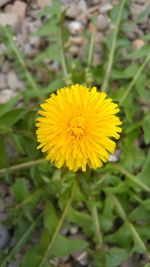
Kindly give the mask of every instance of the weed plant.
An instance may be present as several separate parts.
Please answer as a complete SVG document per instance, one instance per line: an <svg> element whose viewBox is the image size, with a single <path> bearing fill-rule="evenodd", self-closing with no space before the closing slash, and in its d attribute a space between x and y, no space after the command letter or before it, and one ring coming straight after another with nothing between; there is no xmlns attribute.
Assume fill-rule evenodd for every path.
<svg viewBox="0 0 150 267"><path fill-rule="evenodd" d="M149 149L150 139L150 120L149 61L150 57L149 34L143 37L147 44L134 52L125 32L130 30L131 24L128 20L129 12L129 1L123 0L111 10L109 15L114 26L112 33L106 36L104 46L104 63L94 68L92 62L95 45L95 18L91 20L93 24L93 31L83 33L88 39L87 55L82 63L79 58L67 57L67 42L70 34L64 25L65 12L58 1L53 1L52 6L48 6L38 14L43 20L42 27L34 34L48 40L51 36L51 43L32 60L27 59L15 42L13 31L6 27L1 29L1 40L7 47L6 56L11 59L12 63L20 78L24 81L25 87L23 92L19 93L7 103L0 105L0 181L8 186L8 192L2 192L1 197L5 198L7 193L13 196L13 203L5 208L7 212L7 218L3 222L12 232L14 244L4 251L0 251L0 266L5 267L14 260L17 252L23 255L20 265L22 267L54 267L53 259L62 258L69 255L71 260L72 254L76 251L86 251L88 255L88 266L95 267L116 267L131 256L136 256L140 260L133 267L149 266L150 254L149 244L150 236L150 153ZM108 163L103 167L94 171L89 169L85 174L81 173L74 174L66 169L56 169L54 165L46 161L41 152L37 150L37 143L35 133L35 121L39 104L53 92L66 85L74 84L76 83L84 84L88 86L97 85L100 91L105 91L112 99L118 103L121 109L120 116L123 123L123 129L121 137L117 145L120 152L118 161ZM49 71L49 83L45 84L38 80L34 74L36 70L43 70L45 60L53 61L59 63L59 72ZM63 229L69 229L72 225L76 225L82 238L73 239L63 234ZM9 145L15 152L13 156L6 152ZM76 177L78 182L74 184Z"/></svg>

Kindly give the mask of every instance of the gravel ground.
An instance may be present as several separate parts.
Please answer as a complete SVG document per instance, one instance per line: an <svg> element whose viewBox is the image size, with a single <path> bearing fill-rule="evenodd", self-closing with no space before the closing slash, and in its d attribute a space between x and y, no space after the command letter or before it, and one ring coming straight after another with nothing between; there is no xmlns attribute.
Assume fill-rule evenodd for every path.
<svg viewBox="0 0 150 267"><path fill-rule="evenodd" d="M67 10L65 18L65 23L68 28L70 33L69 45L69 53L73 56L78 58L82 61L84 57L85 48L88 42L82 37L81 33L86 29L90 29L92 26L89 19L92 15L97 14L97 23L95 41L95 51L93 61L93 65L96 66L103 63L103 44L105 37L111 30L113 26L108 16L108 12L118 3L118 0L61 0L62 4ZM41 27L42 23L41 19L37 15L38 12L48 4L50 4L51 0L44 0L24 1L18 0L14 1L10 0L0 0L0 26L10 25L13 29L15 33L18 46L29 59L34 58L40 51L42 42L42 38L30 34ZM0 63L1 67L0 74L0 104L6 102L16 95L17 92L24 90L24 85L17 75L13 66L12 61L6 53L6 49L5 45L1 43L0 46ZM140 38L144 35L150 32L150 18L147 16L140 20L140 23L136 23L137 18L146 8L150 7L150 0L132 0L130 6L130 15L129 22L135 22L131 30L125 33L131 42L131 45L135 50L141 47L146 43ZM71 265L66 257L62 262L55 261L54 265L59 267L88 266L88 260L86 252L75 253L71 256L72 262L77 261L76 265ZM6 244L10 238L7 228L1 224L0 227L0 249L5 247L6 252L7 251ZM0 221L3 222L7 216L4 207L9 205L13 201L10 195L4 199L0 199ZM69 234L75 238L84 238L76 226L72 226L69 230ZM134 259L130 259L123 264L122 267L130 267L134 265L133 262L138 260L136 254ZM19 253L16 257L16 262L9 264L9 267L14 267L18 266L18 261L20 257ZM50 67L57 71L60 67L56 62L52 62ZM1 193L8 189L1 182L0 187ZM40 73L36 73L38 74L40 79Z"/></svg>
<svg viewBox="0 0 150 267"><path fill-rule="evenodd" d="M92 26L89 19L95 14L97 14L97 26L95 40L95 51L93 59L93 65L96 66L103 63L103 44L105 37L111 30L113 26L107 14L118 1L116 0L78 0L74 1L70 0L61 0L62 4L66 9L66 14L65 23L70 31L69 48L69 53L73 56L83 60L85 53L85 48L87 45L87 40L84 39L81 34L85 29L90 29ZM49 3L50 5L51 0L40 0L24 1L18 0L14 1L8 0L0 0L0 26L10 25L13 29L16 35L16 41L19 47L27 58L34 58L39 52L42 42L42 38L30 34L39 29L42 23L40 18L36 14ZM11 59L5 54L6 48L4 44L0 44L0 62L1 66L0 77L0 103L6 102L14 96L18 91L23 90L24 86L23 82L19 80L15 71L11 63ZM150 18L147 17L140 21L140 24L136 24L130 28L132 30L125 32L131 41L131 45L136 49L138 49L144 45L144 41L140 39L144 34L150 31ZM149 0L132 0L130 7L130 16L129 21L135 21L139 15L146 8L150 5ZM52 62L50 67L53 69L58 70L59 66L56 62ZM37 77L42 74L37 73Z"/></svg>

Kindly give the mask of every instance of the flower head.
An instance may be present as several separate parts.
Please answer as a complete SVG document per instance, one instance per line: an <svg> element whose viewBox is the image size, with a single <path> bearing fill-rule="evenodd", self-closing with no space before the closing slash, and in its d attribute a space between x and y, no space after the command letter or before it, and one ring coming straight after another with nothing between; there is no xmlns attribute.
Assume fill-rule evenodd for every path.
<svg viewBox="0 0 150 267"><path fill-rule="evenodd" d="M102 166L109 158L109 153L113 153L116 145L112 138L119 139L119 134L122 129L118 126L122 123L115 114L119 112L118 105L112 102L111 98L106 98L106 93L97 91L96 86L91 89L79 84L68 87L65 87L57 91L57 94L52 94L41 106L42 110L38 111L41 116L38 117L36 125L38 128L36 132L37 134L37 139L40 144L37 148L42 148L42 151L47 153L46 159L54 163L59 168L65 165L72 171L76 171L79 169L86 171L87 164L91 168L97 168Z"/></svg>

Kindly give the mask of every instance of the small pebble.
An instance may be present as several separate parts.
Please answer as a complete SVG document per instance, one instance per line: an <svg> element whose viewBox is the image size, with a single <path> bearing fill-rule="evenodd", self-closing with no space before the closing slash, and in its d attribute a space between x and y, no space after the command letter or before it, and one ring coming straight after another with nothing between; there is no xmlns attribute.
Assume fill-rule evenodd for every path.
<svg viewBox="0 0 150 267"><path fill-rule="evenodd" d="M31 36L29 41L31 45L35 47L39 47L40 43L40 38L36 36Z"/></svg>
<svg viewBox="0 0 150 267"><path fill-rule="evenodd" d="M145 45L145 42L144 41L140 39L137 39L133 41L132 44L133 49L136 49L137 50L141 48Z"/></svg>
<svg viewBox="0 0 150 267"><path fill-rule="evenodd" d="M70 37L70 42L75 45L81 45L85 42L84 41L83 37L79 36L72 36L74 37Z"/></svg>
<svg viewBox="0 0 150 267"><path fill-rule="evenodd" d="M117 162L118 160L117 156L115 154L111 154L108 161L111 162Z"/></svg>
<svg viewBox="0 0 150 267"><path fill-rule="evenodd" d="M13 5L11 4L7 4L4 9L5 13L12 13L12 9Z"/></svg>
<svg viewBox="0 0 150 267"><path fill-rule="evenodd" d="M70 45L69 51L73 56L77 56L79 54L79 50L78 46L72 45L71 47Z"/></svg>
<svg viewBox="0 0 150 267"><path fill-rule="evenodd" d="M14 91L13 91L9 89L6 89L2 90L2 91L0 95L0 104L2 104L8 102L11 98L15 96L15 95Z"/></svg>
<svg viewBox="0 0 150 267"><path fill-rule="evenodd" d="M6 88L7 87L6 76L4 74L0 74L0 90Z"/></svg>
<svg viewBox="0 0 150 267"><path fill-rule="evenodd" d="M97 19L97 29L101 31L105 31L108 27L109 25L107 16L106 16L102 14L100 14Z"/></svg>
<svg viewBox="0 0 150 267"><path fill-rule="evenodd" d="M93 57L93 66L95 67L103 63L103 55L100 53L95 53Z"/></svg>
<svg viewBox="0 0 150 267"><path fill-rule="evenodd" d="M120 158L121 150L117 149L114 154L110 154L109 161L110 162L118 162Z"/></svg>
<svg viewBox="0 0 150 267"><path fill-rule="evenodd" d="M20 88L21 86L21 84L17 77L18 76L14 73L16 72L11 71L9 73L8 71L7 78L7 82L9 87L14 90Z"/></svg>
<svg viewBox="0 0 150 267"><path fill-rule="evenodd" d="M51 5L51 2L53 1L49 0L37 0L37 3L40 8L43 8L47 5Z"/></svg>
<svg viewBox="0 0 150 267"><path fill-rule="evenodd" d="M5 247L9 239L9 231L8 230L4 225L0 224L0 247L1 249Z"/></svg>
<svg viewBox="0 0 150 267"><path fill-rule="evenodd" d="M22 19L24 19L26 15L27 7L27 3L20 1L15 1L15 2L12 8L12 12Z"/></svg>
<svg viewBox="0 0 150 267"><path fill-rule="evenodd" d="M10 263L9 263L8 267L19 267L20 265L18 261L14 261Z"/></svg>
<svg viewBox="0 0 150 267"><path fill-rule="evenodd" d="M3 63L2 69L1 69L4 74L7 74L9 72L10 68L10 62L7 60L5 60L4 65Z"/></svg>
<svg viewBox="0 0 150 267"><path fill-rule="evenodd" d="M88 11L87 5L86 1L82 0L79 0L78 3L79 4L74 3L73 1L69 1L69 2L65 0L66 1L62 1L65 6L67 7L66 12L66 16L71 17L69 18L74 18L76 19L80 17L81 18L85 19L87 17Z"/></svg>
<svg viewBox="0 0 150 267"><path fill-rule="evenodd" d="M6 213L4 212L0 212L0 222L5 221L7 217Z"/></svg>
<svg viewBox="0 0 150 267"><path fill-rule="evenodd" d="M74 252L72 255L76 261L80 263L80 265L85 266L88 264L88 255L86 251L82 251L78 252Z"/></svg>
<svg viewBox="0 0 150 267"><path fill-rule="evenodd" d="M77 32L82 32L84 28L82 22L76 20L71 22L68 24L68 27L71 33L74 34L79 33Z"/></svg>
<svg viewBox="0 0 150 267"><path fill-rule="evenodd" d="M59 264L59 267L73 267L73 265L71 263L67 262L63 262Z"/></svg>
<svg viewBox="0 0 150 267"><path fill-rule="evenodd" d="M150 1L146 1L144 4L140 4L133 2L131 3L130 8L131 16L133 19L134 20L138 19L140 14L143 12L144 12L145 9L148 8L149 4L148 2ZM140 18L140 23L146 22L148 17L148 13L147 16L143 16L141 20Z"/></svg>
<svg viewBox="0 0 150 267"><path fill-rule="evenodd" d="M100 44L104 42L105 38L103 33L101 32L97 32L96 36L95 37L95 43Z"/></svg>
<svg viewBox="0 0 150 267"><path fill-rule="evenodd" d="M0 212L3 212L4 208L4 201L1 197L0 199Z"/></svg>
<svg viewBox="0 0 150 267"><path fill-rule="evenodd" d="M71 228L70 226L69 232L72 234L77 234L78 232L78 227L74 226L72 226Z"/></svg>
<svg viewBox="0 0 150 267"><path fill-rule="evenodd" d="M12 0L0 0L0 7L2 7L11 1Z"/></svg>
<svg viewBox="0 0 150 267"><path fill-rule="evenodd" d="M2 66L3 65L5 61L5 57L4 56L0 54L0 66Z"/></svg>
<svg viewBox="0 0 150 267"><path fill-rule="evenodd" d="M111 4L107 3L103 4L105 5L101 5L100 9L100 13L105 13L111 10L113 6Z"/></svg>
<svg viewBox="0 0 150 267"><path fill-rule="evenodd" d="M19 23L19 18L16 14L12 13L2 13L1 11L0 16L0 26L11 26L11 27L15 28L19 25L20 21Z"/></svg>

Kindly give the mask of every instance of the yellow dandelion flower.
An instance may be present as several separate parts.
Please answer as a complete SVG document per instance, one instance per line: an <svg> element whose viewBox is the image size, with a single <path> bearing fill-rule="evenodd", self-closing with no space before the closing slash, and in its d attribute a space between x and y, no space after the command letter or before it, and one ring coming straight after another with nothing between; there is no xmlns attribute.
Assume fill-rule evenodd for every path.
<svg viewBox="0 0 150 267"><path fill-rule="evenodd" d="M106 93L102 92L98 92L96 87L90 89L82 85L75 84L69 87L65 87L57 91L57 94L52 94L41 106L42 110L38 111L41 116L38 117L36 125L38 128L36 132L37 134L37 139L40 144L37 148L42 148L42 151L47 153L46 159L54 163L60 169L63 165L68 167L72 171L77 171L78 169L82 169L82 171L86 171L87 164L91 168L95 169L102 166L109 158L109 154L114 152L116 144L111 138L119 139L121 121L115 114L119 112L118 105L112 102L112 100L106 97Z"/></svg>

